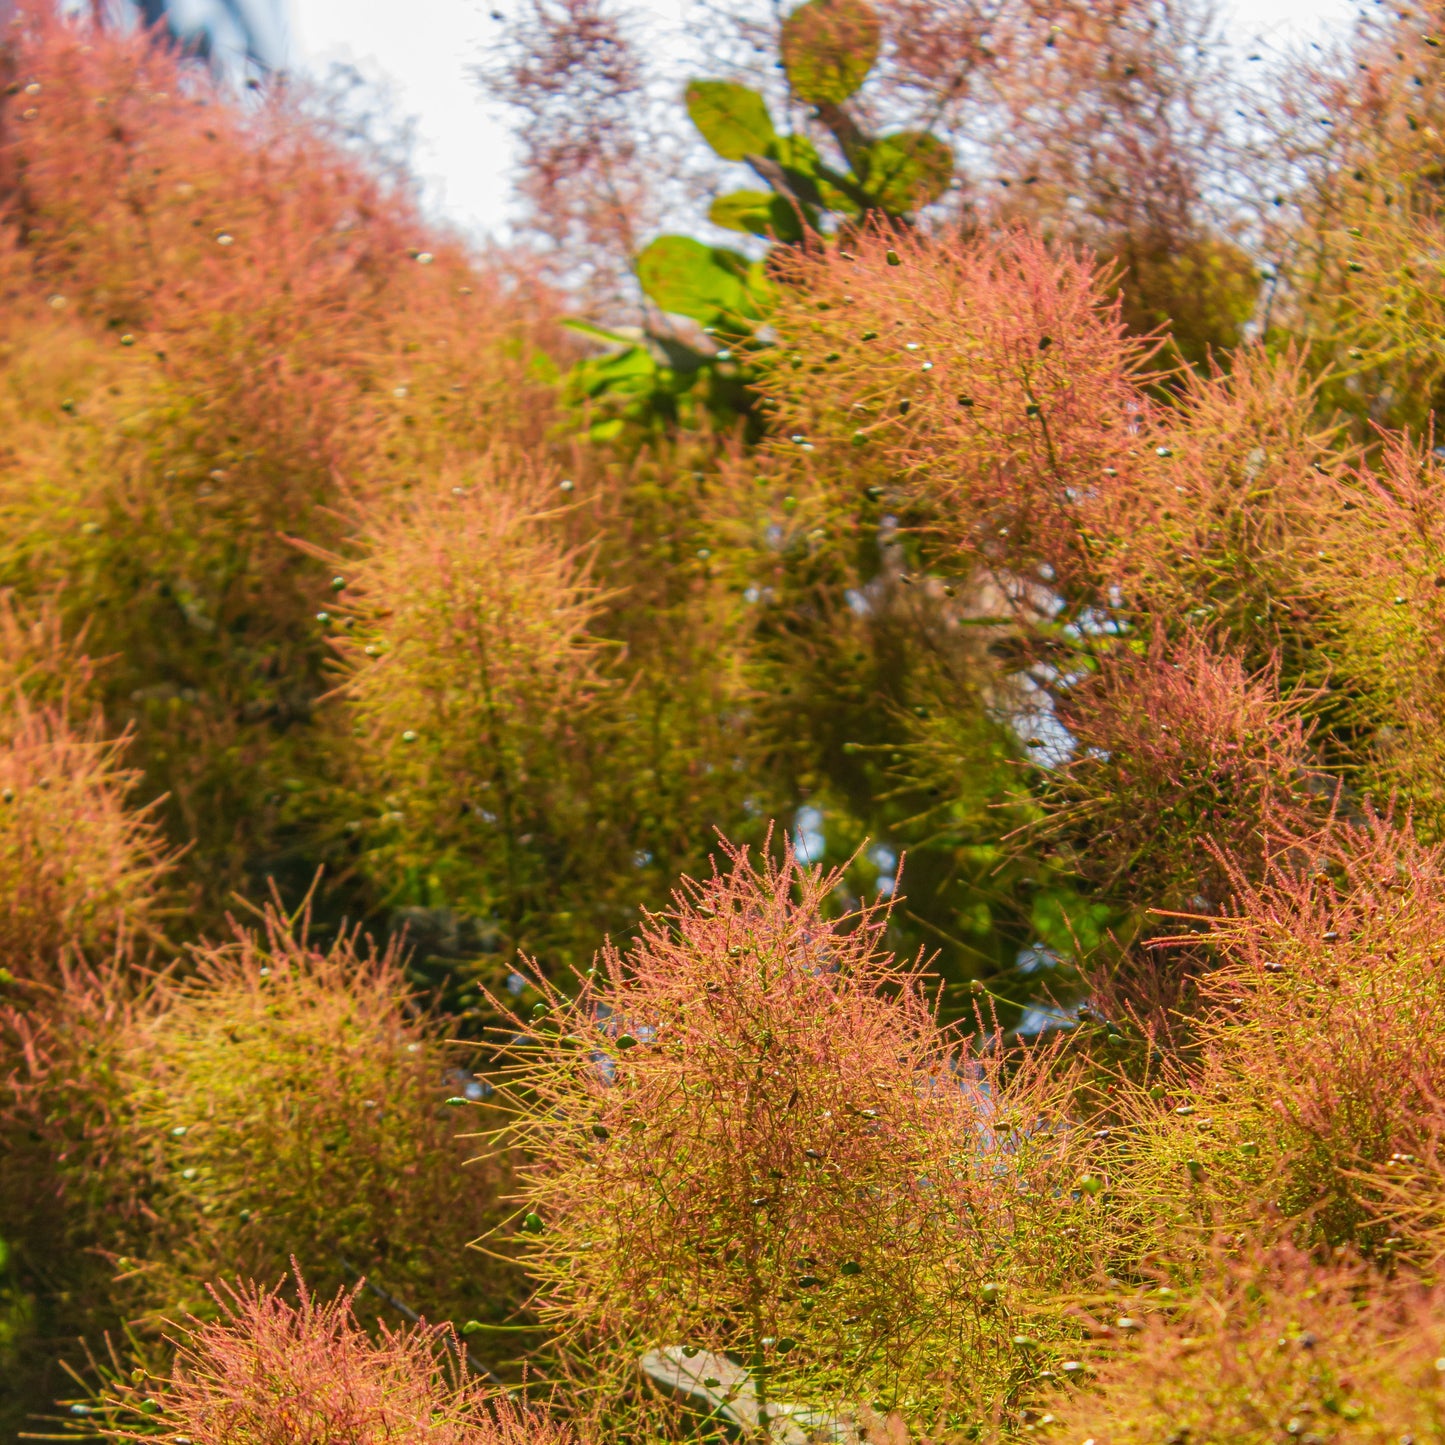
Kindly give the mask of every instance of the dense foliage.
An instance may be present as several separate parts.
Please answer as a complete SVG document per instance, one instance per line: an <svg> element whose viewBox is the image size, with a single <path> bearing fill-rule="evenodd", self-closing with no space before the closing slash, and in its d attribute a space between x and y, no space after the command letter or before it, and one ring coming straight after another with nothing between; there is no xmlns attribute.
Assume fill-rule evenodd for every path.
<svg viewBox="0 0 1445 1445"><path fill-rule="evenodd" d="M699 10L703 70L671 73L600 0L531 0L504 17L482 81L519 113L524 245L474 250L426 223L406 182L322 96L272 78L238 94L156 38L32 0L0 34L0 1432L216 1445L721 1439L849 1445L1039 1437L1080 1445L1445 1441L1445 742L1445 468L1432 425L1440 387L1440 8L1380 12L1330 52L1280 56L1247 83L1192 0L823 0Z"/></svg>

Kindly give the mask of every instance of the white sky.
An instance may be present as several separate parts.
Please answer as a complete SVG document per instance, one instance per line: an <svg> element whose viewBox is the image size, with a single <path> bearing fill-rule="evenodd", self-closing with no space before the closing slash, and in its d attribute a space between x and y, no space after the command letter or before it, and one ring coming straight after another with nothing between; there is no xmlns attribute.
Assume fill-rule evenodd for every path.
<svg viewBox="0 0 1445 1445"><path fill-rule="evenodd" d="M332 61L355 62L367 75L387 80L399 115L413 118L416 125L415 165L425 183L429 211L467 232L504 233L511 210L511 147L505 119L492 110L468 72L482 57L498 25L489 18L490 0L290 0L291 64L296 69L323 73ZM1241 48L1272 47L1313 36L1345 23L1352 12L1351 0L1225 0ZM679 32L685 0L637 0L630 9L656 17L660 39Z"/></svg>

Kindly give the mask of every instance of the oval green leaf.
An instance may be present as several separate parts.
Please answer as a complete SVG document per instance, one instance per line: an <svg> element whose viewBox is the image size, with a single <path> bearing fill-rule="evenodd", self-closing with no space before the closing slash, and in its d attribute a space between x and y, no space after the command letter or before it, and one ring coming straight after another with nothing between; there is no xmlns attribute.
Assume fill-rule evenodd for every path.
<svg viewBox="0 0 1445 1445"><path fill-rule="evenodd" d="M762 96L745 86L730 82L695 79L685 90L685 103L690 117L705 140L721 158L735 161L744 159L748 154L763 154L777 136Z"/></svg>
<svg viewBox="0 0 1445 1445"><path fill-rule="evenodd" d="M708 325L754 321L761 318L767 283L758 266L739 253L718 247L709 247L690 237L670 235L654 239L637 258L636 272L645 293L665 312L686 316Z"/></svg>
<svg viewBox="0 0 1445 1445"><path fill-rule="evenodd" d="M782 26L781 51L784 67L795 96L814 105L842 103L859 89L879 56L881 28L877 13L863 0L807 0L790 14Z"/></svg>
<svg viewBox="0 0 1445 1445"><path fill-rule="evenodd" d="M815 145L806 135L796 135L778 136L770 145L765 153L771 159L775 160L787 171L810 177L815 177L821 158Z"/></svg>
<svg viewBox="0 0 1445 1445"><path fill-rule="evenodd" d="M716 225L766 238L792 243L803 239L803 226L795 207L782 197L768 192L745 190L717 197L710 206L709 218Z"/></svg>
<svg viewBox="0 0 1445 1445"><path fill-rule="evenodd" d="M774 196L769 192L754 190L742 190L715 197L709 208L709 219L715 224L728 229L759 235L765 235L770 221L769 208Z"/></svg>
<svg viewBox="0 0 1445 1445"><path fill-rule="evenodd" d="M929 132L901 132L880 138L867 152L865 185L882 209L897 214L920 209L939 199L947 189L954 175L954 154L949 146Z"/></svg>

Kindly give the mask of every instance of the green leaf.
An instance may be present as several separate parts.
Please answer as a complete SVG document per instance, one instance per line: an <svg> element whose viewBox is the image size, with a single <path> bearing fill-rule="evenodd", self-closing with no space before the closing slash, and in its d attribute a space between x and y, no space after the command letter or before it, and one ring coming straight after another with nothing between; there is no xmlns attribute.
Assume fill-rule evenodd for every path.
<svg viewBox="0 0 1445 1445"><path fill-rule="evenodd" d="M954 175L954 157L951 148L932 134L925 132L902 132L880 138L870 149L860 169L864 183L882 208L895 214L919 209L937 200L946 190Z"/></svg>
<svg viewBox="0 0 1445 1445"><path fill-rule="evenodd" d="M1031 927L1043 944L1064 958L1071 958L1080 952L1087 955L1098 947L1111 920L1111 911L1107 905L1082 898L1062 888L1043 888L1036 893L1031 910Z"/></svg>
<svg viewBox="0 0 1445 1445"><path fill-rule="evenodd" d="M788 187L792 194L806 205L814 208L826 205L817 176L817 169L822 163L815 146L804 136L783 136L769 147L767 155L781 166Z"/></svg>
<svg viewBox="0 0 1445 1445"><path fill-rule="evenodd" d="M618 353L593 360L586 368L588 376L593 378L591 389L594 395L615 388L617 384L631 379L652 378L657 370L657 362L645 346L635 346Z"/></svg>
<svg viewBox="0 0 1445 1445"><path fill-rule="evenodd" d="M719 226L785 242L796 242L802 239L803 227L795 207L783 197L769 192L744 190L717 197L709 208L709 218Z"/></svg>
<svg viewBox="0 0 1445 1445"><path fill-rule="evenodd" d="M725 228L760 235L765 234L770 223L770 205L774 198L770 192L754 190L743 190L716 197L710 206L708 216L713 223Z"/></svg>
<svg viewBox="0 0 1445 1445"><path fill-rule="evenodd" d="M637 344L641 333L629 334L605 329L594 324L578 318L565 318L562 323L565 328L583 336L621 346L633 346Z"/></svg>
<svg viewBox="0 0 1445 1445"><path fill-rule="evenodd" d="M757 319L761 319L769 313L775 301L775 291L763 261L755 261L749 265L746 277L746 283L751 303L757 314Z"/></svg>
<svg viewBox="0 0 1445 1445"><path fill-rule="evenodd" d="M850 215L859 215L862 208L847 194L831 182L842 179L824 163L815 145L805 135L780 136L769 148L766 155L781 165L793 194L810 207L820 207Z"/></svg>
<svg viewBox="0 0 1445 1445"><path fill-rule="evenodd" d="M777 136L762 96L745 86L731 82L699 80L690 83L685 92L685 101L689 115L706 141L721 158L728 160L743 160L747 154L762 154Z"/></svg>
<svg viewBox="0 0 1445 1445"><path fill-rule="evenodd" d="M663 364L681 376L690 376L702 368L710 358L709 354L700 351L673 337L649 334L648 343Z"/></svg>
<svg viewBox="0 0 1445 1445"><path fill-rule="evenodd" d="M762 318L769 289L760 265L727 248L709 247L690 237L670 235L654 239L637 258L636 271L645 293L665 312L689 317L707 325L750 323Z"/></svg>
<svg viewBox="0 0 1445 1445"><path fill-rule="evenodd" d="M858 90L879 56L881 27L877 15L865 0L806 0L784 22L781 38L782 59L793 93L809 104L836 104L845 101Z"/></svg>
<svg viewBox="0 0 1445 1445"><path fill-rule="evenodd" d="M776 137L764 153L770 158L777 161L785 170L792 170L811 177L815 176L821 157L814 143L805 135L796 134Z"/></svg>

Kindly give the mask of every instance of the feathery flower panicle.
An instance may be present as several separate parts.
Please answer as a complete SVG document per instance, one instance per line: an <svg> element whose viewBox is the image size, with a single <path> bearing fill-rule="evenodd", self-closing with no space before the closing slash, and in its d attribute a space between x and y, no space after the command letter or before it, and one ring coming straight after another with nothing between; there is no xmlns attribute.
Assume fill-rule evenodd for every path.
<svg viewBox="0 0 1445 1445"><path fill-rule="evenodd" d="M182 57L140 32L98 31L35 6L16 36L16 65L36 88L32 117L13 131L29 214L21 256L44 274L49 301L79 334L104 335L108 356L129 345L124 374L156 383L157 429L169 455L155 466L186 473L172 507L211 472L212 506L197 511L257 528L256 545L278 546L275 529L295 525L333 494L337 475L358 486L430 442L430 424L417 436L416 411L477 443L502 424L495 404L504 402L509 430L537 438L525 363L467 338L500 330L520 341L528 328L515 302L501 298L499 279L475 272L458 246L425 236L410 198L393 192L307 120L279 87L251 114L228 104ZM82 417L91 400L86 387L71 403Z"/></svg>
<svg viewBox="0 0 1445 1445"><path fill-rule="evenodd" d="M998 23L1008 63L991 67L981 123L973 128L991 168L975 204L995 219L1027 220L1107 261L1116 273L1122 316L1136 335L1165 331L1172 353L1193 365L1204 364L1210 352L1235 348L1256 307L1261 282L1255 261L1238 247L1242 218L1230 169L1240 159L1228 122L1235 102L1228 43L1216 7L1187 0L1064 0L1048 7L1001 4Z"/></svg>
<svg viewBox="0 0 1445 1445"><path fill-rule="evenodd" d="M122 765L130 738L105 740L98 720L76 726L59 709L33 707L17 689L0 729L0 949L11 971L43 979L53 977L63 948L104 949L118 939L154 931L160 914L159 888L175 857L166 849L151 808L134 808L128 803L139 776Z"/></svg>
<svg viewBox="0 0 1445 1445"><path fill-rule="evenodd" d="M1415 841L1406 821L1372 817L1349 825L1337 824L1321 837L1282 838L1268 876L1257 884L1236 880L1236 917L1219 925L1231 963L1209 980L1205 998L1216 1006L1204 1034L1213 1072L1261 1110L1260 1127L1268 1133L1286 1174L1279 1205L1327 1240L1351 1239L1370 1249L1438 1249L1445 1240L1445 1118L1438 1082L1445 1074L1445 963L1438 946L1445 920L1445 860L1439 848Z"/></svg>
<svg viewBox="0 0 1445 1445"><path fill-rule="evenodd" d="M1172 406L1158 409L1131 486L1101 494L1095 533L1101 573L1111 581L1072 667L1058 663L1057 640L1044 632L1045 690L1076 747L1069 763L1040 777L1048 815L1036 831L1071 842L1071 858L1093 884L1137 907L1213 911L1228 899L1227 856L1249 877L1260 877L1272 828L1308 829L1345 802L1343 766L1353 762L1349 699L1336 669L1342 612L1329 581L1342 457L1334 430L1313 421L1315 392L1296 353L1274 358L1255 349L1237 354L1230 373L1186 377ZM1152 992L1147 965L1138 975L1141 1002Z"/></svg>
<svg viewBox="0 0 1445 1445"><path fill-rule="evenodd" d="M960 554L990 567L1031 574L1043 563L1062 587L1098 581L1090 530L1099 495L1127 487L1138 466L1151 342L1128 336L1107 293L1107 279L1079 255L1052 249L1032 231L1020 230L968 243L926 243L873 230L843 245L796 253L782 260L777 345L764 381L780 430L827 452L820 462L845 479L875 450L887 469L901 473L936 531Z"/></svg>
<svg viewBox="0 0 1445 1445"><path fill-rule="evenodd" d="M195 1445L399 1445L567 1445L573 1435L542 1412L504 1397L490 1398L467 1372L464 1351L450 1327L381 1328L375 1339L364 1330L354 1314L360 1287L319 1301L297 1268L295 1304L280 1291L245 1283L212 1291L215 1318L191 1322L175 1334L176 1360L165 1378L112 1383L85 1424L107 1442L155 1439L158 1424L168 1439L187 1438Z"/></svg>
<svg viewBox="0 0 1445 1445"><path fill-rule="evenodd" d="M123 1065L139 1017L145 1012L148 986L143 966L123 940L109 957L90 965L64 949L44 977L0 983L0 1238L10 1246L0 1288L0 1351L7 1377L0 1391L0 1428L24 1429L27 1415L52 1407L80 1339L122 1330L127 1311L115 1286L115 1258L139 1247L145 1237L152 1183L131 1131Z"/></svg>
<svg viewBox="0 0 1445 1445"><path fill-rule="evenodd" d="M1232 906L1210 931L1215 967L1199 976L1191 1042L1148 1091L1141 1085L1117 1090L1113 1103L1131 1127L1109 1147L1122 1207L1137 1223L1140 1240L1174 1252L1198 1230L1244 1230L1255 1239L1292 1235L1301 1245L1350 1245L1381 1260L1436 1262L1445 1248L1445 1125L1438 1084L1445 1071L1445 968L1438 948L1445 908L1445 863L1438 848L1420 844L1397 822L1370 816L1309 831L1276 833L1262 879L1231 867Z"/></svg>
<svg viewBox="0 0 1445 1445"><path fill-rule="evenodd" d="M1096 1378L1051 1403L1059 1418L1044 1434L1045 1440L1094 1440L1099 1445L1150 1445L1227 1440L1262 1445L1282 1438L1353 1445L1394 1445L1403 1438L1433 1445L1445 1436L1445 1338L1440 1291L1404 1281L1390 1282L1345 1259L1325 1266L1282 1246L1273 1250L1215 1250L1201 1286L1166 1300L1154 1295L1137 1329L1098 1365Z"/></svg>
<svg viewBox="0 0 1445 1445"><path fill-rule="evenodd" d="M38 1386L53 1342L125 1328L153 1351L159 1317L207 1310L206 1282L242 1271L273 1278L294 1257L334 1288L366 1274L368 1319L402 1306L439 1318L499 1323L522 1301L518 1277L465 1247L494 1221L504 1165L468 1164L470 1149L457 1138L457 1113L444 1105L462 1061L441 1039L441 1025L418 1010L394 954L368 953L344 935L324 951L307 942L304 924L272 912L257 932L238 929L232 944L196 948L185 972L146 972L125 952L94 968L64 957L53 981L24 988L0 1009L0 1152L7 1186L0 1194L0 1236L26 1244L15 1279L39 1298L36 1338L19 1349ZM489 1333L482 1354L491 1362L510 1337Z"/></svg>
<svg viewBox="0 0 1445 1445"><path fill-rule="evenodd" d="M12 588L0 590L0 697L5 707L17 695L36 707L55 709L72 718L88 711L93 704L93 692L100 669L86 651L86 627L73 631L68 630L56 599L50 596L30 605L20 599Z"/></svg>
<svg viewBox="0 0 1445 1445"><path fill-rule="evenodd" d="M1437 840L1445 827L1445 753L1439 723L1445 706L1445 469L1426 440L1400 435L1386 437L1374 467L1340 475L1333 482L1332 507L1322 539L1327 558L1318 567L1317 587L1330 601L1341 619L1329 652L1342 690L1350 699L1349 721L1360 740L1358 762L1365 780L1386 796L1397 789L1410 799L1416 829Z"/></svg>
<svg viewBox="0 0 1445 1445"><path fill-rule="evenodd" d="M141 775L124 764L131 737L108 738L93 706L97 667L86 654L84 631L69 632L52 598L31 607L7 590L0 591L0 951L10 972L40 982L54 980L66 950L105 951L121 940L154 933L161 911L160 886L176 858L165 846L153 808L131 805Z"/></svg>
<svg viewBox="0 0 1445 1445"><path fill-rule="evenodd" d="M1281 326L1308 335L1332 362L1326 393L1331 404L1357 419L1361 439L1368 442L1379 425L1424 429L1441 404L1445 370L1441 363L1440 338L1445 331L1440 282L1442 223L1438 192L1438 131L1445 118L1445 93L1438 48L1445 12L1436 0L1424 4L1358 12L1352 34L1311 54L1300 53L1275 76L1271 104L1263 111L1272 181L1279 201L1266 221L1267 254L1284 258L1274 317Z"/></svg>
<svg viewBox="0 0 1445 1445"><path fill-rule="evenodd" d="M1043 1279L1083 1267L1104 1223L1059 1186L1071 1180L1068 1132L1056 1129L1068 1090L1026 1056L1008 1078L997 1051L971 1055L936 1023L922 973L880 950L888 914L877 907L831 922L825 908L840 875L725 847L727 870L683 887L668 915L650 915L627 953L608 947L572 998L553 988L503 1051L512 1058L503 1090L516 1115L511 1134L528 1154L516 1197L526 1265L538 1280L536 1307L588 1369L593 1410L604 1414L625 1396L643 1352L670 1347L730 1354L749 1368L759 1400L848 1409L881 1398L911 1419L985 1419L1032 1372L1026 1350L1070 1335L1064 1317L1035 1302Z"/></svg>
<svg viewBox="0 0 1445 1445"><path fill-rule="evenodd" d="M123 1072L131 1130L129 1147L151 1172L156 1234L141 1295L152 1308L199 1308L198 1282L239 1271L262 1277L295 1256L315 1275L342 1282L357 1273L427 1315L492 1316L502 1305L507 1285L478 1257L469 1269L464 1248L490 1221L500 1171L489 1165L465 1170L468 1148L457 1140L456 1112L443 1107L456 1057L442 1039L442 1024L417 1011L394 948L379 954L362 948L358 937L344 934L323 951L307 938L307 920L289 921L272 908L257 931L238 928L233 943L195 948L190 974L162 981L129 1037Z"/></svg>
<svg viewBox="0 0 1445 1445"><path fill-rule="evenodd" d="M7 441L0 483L0 584L51 597L70 634L88 619L92 655L115 657L96 687L112 734L133 720L147 798L169 794L163 817L174 838L195 840L184 869L204 890L206 923L218 922L246 867L267 873L301 833L315 838L327 759L307 724L324 686L326 638L315 617L330 596L321 565L299 560L285 533L334 547L341 541L340 502L375 497L506 437L540 444L554 406L546 381L532 369L548 308L515 260L506 279L425 227L414 204L341 147L290 86L268 85L251 106L237 105L195 65L139 28L98 27L41 0L6 35L21 91L3 102L18 225L1 236L0 429Z"/></svg>
<svg viewBox="0 0 1445 1445"><path fill-rule="evenodd" d="M547 466L507 452L493 452L465 472L450 472L362 515L359 530L363 553L354 560L331 559L346 574L335 610L353 625L335 637L347 674L342 690L356 733L357 766L366 795L388 798L387 812L375 826L374 866L396 878L421 868L476 913L498 916L512 943L535 920L550 889L551 858L584 828L586 792L576 784L589 710L606 687L604 645L590 630L605 598L590 581L588 551L570 542L560 508L557 476Z"/></svg>
<svg viewBox="0 0 1445 1445"><path fill-rule="evenodd" d="M84 1318L87 1309L108 1320L103 1286L94 1279L97 1269L108 1277L111 1270L92 1250L98 1236L118 1253L135 1242L145 1210L146 1169L132 1148L124 1083L124 1055L148 1006L151 983L123 942L107 960L90 966L69 952L62 953L52 976L9 994L0 1008L0 1153L5 1161L7 1187L0 1195L0 1235L27 1240L39 1258L89 1279L90 1291L72 1286L78 1333L94 1326L94 1317Z"/></svg>
<svg viewBox="0 0 1445 1445"><path fill-rule="evenodd" d="M1232 357L1229 371L1184 375L1178 397L1140 447L1145 459L1133 486L1108 493L1107 518L1100 526L1121 614L1146 628L1207 627L1253 671L1279 663L1287 686L1303 679L1322 682L1319 649L1330 635L1331 610L1318 555L1338 503L1333 475L1348 463L1336 428L1319 424L1318 391L1298 350L1271 357L1263 348L1245 348Z"/></svg>
<svg viewBox="0 0 1445 1445"><path fill-rule="evenodd" d="M1039 830L1068 847L1073 866L1105 895L1145 908L1214 911L1225 903L1238 876L1259 877L1266 867L1272 833L1287 820L1303 828L1311 815L1311 790L1322 795L1314 810L1322 820L1338 787L1313 767L1300 700L1279 696L1277 667L1251 677L1237 657L1206 634L1187 631L1173 644L1157 633L1143 653L1123 645L1101 656L1098 671L1059 688L1056 715L1073 739L1074 754L1043 781L1048 813Z"/></svg>
<svg viewBox="0 0 1445 1445"><path fill-rule="evenodd" d="M518 191L532 229L550 245L549 262L566 283L581 290L586 301L604 315L617 315L620 302L630 311L635 301L634 260L662 211L659 186L667 169L676 167L676 145L648 121L650 77L645 52L638 46L629 17L601 0L530 0L508 24L492 54L498 58L479 70L478 77L488 92L518 113L520 154Z"/></svg>

